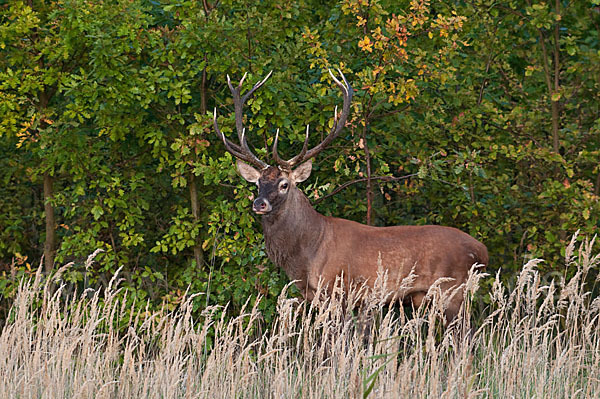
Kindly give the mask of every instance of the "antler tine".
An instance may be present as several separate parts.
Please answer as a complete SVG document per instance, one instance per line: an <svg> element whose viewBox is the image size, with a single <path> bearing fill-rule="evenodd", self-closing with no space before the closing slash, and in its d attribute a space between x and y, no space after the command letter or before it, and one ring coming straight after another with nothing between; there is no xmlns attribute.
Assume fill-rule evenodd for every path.
<svg viewBox="0 0 600 399"><path fill-rule="evenodd" d="M247 77L247 73L244 74L237 87L233 86L230 76L227 74L227 84L233 97L235 119L236 129L240 145L235 144L226 139L223 133L219 130L217 120L215 107L214 122L215 129L224 141L226 149L236 157L261 168L265 168L269 166L253 154L249 147L246 139L245 130L243 123L243 106L247 99L259 88L265 83L272 73L272 70L266 77L254 85L255 86L242 97L241 92L243 83Z"/></svg>
<svg viewBox="0 0 600 399"><path fill-rule="evenodd" d="M311 125L307 124L306 131L305 140L301 152L298 156L298 159L302 159L306 153L308 149L309 134L310 126Z"/></svg>
<svg viewBox="0 0 600 399"><path fill-rule="evenodd" d="M338 69L344 83L340 82L332 73L329 69L329 72L334 81L342 91L343 99L342 111L338 120L337 105L334 111L334 123L329 133L323 141L305 153L302 159L298 160L298 162L302 162L311 158L317 155L333 141L339 134L344 127L347 119L350 113L350 109L353 95L353 89L347 81L343 73Z"/></svg>
<svg viewBox="0 0 600 399"><path fill-rule="evenodd" d="M289 166L287 162L283 160L279 157L277 148L278 146L279 130L280 132L279 127L276 131L276 134L273 145L272 154L274 162L283 167L289 169Z"/></svg>
<svg viewBox="0 0 600 399"><path fill-rule="evenodd" d="M227 79L227 83L230 90L234 96L240 96L242 86L247 76L247 72L245 72L238 85L236 89L231 82L230 77L228 74L226 75Z"/></svg>
<svg viewBox="0 0 600 399"><path fill-rule="evenodd" d="M213 121L215 130L217 134L221 139L225 146L226 150L236 157L242 160L261 168L266 168L268 165L255 156L249 149L245 139L245 128L242 132L241 147L233 143L226 138L224 134L220 130L217 120L217 111L216 106L214 110Z"/></svg>
<svg viewBox="0 0 600 399"><path fill-rule="evenodd" d="M233 143L226 139L225 135L221 132L217 121L217 109L215 106L213 116L213 122L215 130L220 139L223 140L226 147L231 147L235 152L240 153L242 152L241 147Z"/></svg>
<svg viewBox="0 0 600 399"><path fill-rule="evenodd" d="M260 162L262 169L268 165L256 157L254 155L251 151L247 143L246 137L245 134L245 127L242 132L241 141L240 140L241 147L243 152L249 154L254 158L256 158Z"/></svg>
<svg viewBox="0 0 600 399"><path fill-rule="evenodd" d="M290 170L296 165L302 161L306 153L308 148L309 134L309 125L307 125L305 138L301 152L299 154L287 161L280 159L277 148L278 144L279 130L278 128L277 130L273 146L273 158L276 163L283 169Z"/></svg>
<svg viewBox="0 0 600 399"><path fill-rule="evenodd" d="M349 115L353 91L342 72L338 69L344 83L337 79L329 69L329 73L336 84L342 90L343 100L342 112L338 120L338 107L336 106L334 110L334 122L331 131L321 143L309 150L308 151L309 129L309 125L307 125L306 135L302 150L298 155L287 161L281 159L278 154L277 149L279 130L277 132L273 147L273 157L275 162L282 168L290 170L294 166L315 156L328 146L330 142L334 140L342 130Z"/></svg>
<svg viewBox="0 0 600 399"><path fill-rule="evenodd" d="M306 130L305 138L301 152L297 155L288 161L287 162L289 166L290 169L304 160L304 157L308 149L309 135L309 125L307 125Z"/></svg>
<svg viewBox="0 0 600 399"><path fill-rule="evenodd" d="M242 114L243 107L248 98L269 79L273 71L270 71L265 78L260 81L254 85L254 87L242 96L241 93L242 85L247 76L247 73L244 74L237 87L237 88L232 85L229 75L227 75L227 83L232 94L234 102L235 115L236 123L236 128L240 142L242 138L243 125Z"/></svg>
<svg viewBox="0 0 600 399"><path fill-rule="evenodd" d="M336 105L334 109L334 126L337 125L338 119L338 113L337 115L338 110L338 106Z"/></svg>
<svg viewBox="0 0 600 399"><path fill-rule="evenodd" d="M272 74L272 69L262 81L256 83L252 89L242 97L242 105L250 96L268 80ZM240 86L241 88L241 84L240 82Z"/></svg>
<svg viewBox="0 0 600 399"><path fill-rule="evenodd" d="M234 106L234 111L236 123L236 129L238 137L241 143L243 126L242 113L243 103L240 97L241 85L246 76L246 73L240 81L240 83L236 89L232 84L229 76L227 73L227 83L233 98Z"/></svg>
<svg viewBox="0 0 600 399"><path fill-rule="evenodd" d="M243 83L246 78L248 73L246 72L245 72L238 85L238 90L241 90Z"/></svg>
<svg viewBox="0 0 600 399"><path fill-rule="evenodd" d="M341 83L333 74L330 69L328 69L328 73L329 73L332 79L344 92L345 94L347 91L346 86ZM342 76L345 83L347 84L347 83L343 74L339 68L338 71L341 75Z"/></svg>
<svg viewBox="0 0 600 399"><path fill-rule="evenodd" d="M227 81L227 83L230 90L234 96L235 98L236 90L233 86L231 82L231 80L229 74L226 75Z"/></svg>

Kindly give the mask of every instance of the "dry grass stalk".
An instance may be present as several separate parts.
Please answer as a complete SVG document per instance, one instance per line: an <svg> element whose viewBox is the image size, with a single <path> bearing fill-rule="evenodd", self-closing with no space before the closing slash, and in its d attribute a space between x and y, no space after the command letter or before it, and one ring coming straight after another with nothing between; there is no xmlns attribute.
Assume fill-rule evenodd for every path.
<svg viewBox="0 0 600 399"><path fill-rule="evenodd" d="M600 391L600 300L591 298L585 282L590 270L598 266L600 257L592 254L593 241L584 243L576 252L574 239L566 250L568 264L576 264L578 272L573 278L543 285L534 259L525 265L511 292L497 278L490 295L492 303L486 311L487 317L474 330L468 317L481 275L473 271L462 292L466 299L464 311L449 329L442 329L438 316L442 314L449 295L432 286L425 306L406 316L402 308L385 306L386 292L365 292L365 287L358 287L345 297L342 293L340 280L330 296L323 291L312 304L286 298L285 289L278 301L278 318L268 332L259 335L260 314L256 306L246 308L238 317L228 320L216 318L218 307L206 308L199 321L192 318L192 295L175 312L131 313L126 331L118 326L128 312L124 293L118 290L118 277L114 278L108 290L75 296L65 303L60 286L54 292L39 274L31 281L22 282L8 321L0 335L0 398L323 398L358 397L395 398L400 397L423 398L519 397L526 398L597 398ZM378 287L386 287L386 276L382 274ZM362 298L372 298L362 303L358 312L355 305Z"/></svg>

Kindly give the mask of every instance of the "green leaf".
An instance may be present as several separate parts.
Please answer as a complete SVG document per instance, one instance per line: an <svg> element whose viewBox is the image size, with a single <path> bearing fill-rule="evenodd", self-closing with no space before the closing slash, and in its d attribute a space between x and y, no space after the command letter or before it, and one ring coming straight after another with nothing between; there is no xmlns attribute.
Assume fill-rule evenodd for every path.
<svg viewBox="0 0 600 399"><path fill-rule="evenodd" d="M99 220L100 218L104 213L104 211L101 206L97 205L96 204L93 208L92 206L91 212L94 218L94 220Z"/></svg>

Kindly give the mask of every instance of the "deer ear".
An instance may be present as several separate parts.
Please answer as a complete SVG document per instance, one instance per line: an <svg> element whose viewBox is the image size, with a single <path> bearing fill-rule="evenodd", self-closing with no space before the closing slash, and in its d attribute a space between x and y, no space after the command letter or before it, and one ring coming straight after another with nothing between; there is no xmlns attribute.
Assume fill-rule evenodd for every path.
<svg viewBox="0 0 600 399"><path fill-rule="evenodd" d="M261 174L260 172L251 166L240 160L237 160L236 164L239 174L247 181L253 183L257 183Z"/></svg>
<svg viewBox="0 0 600 399"><path fill-rule="evenodd" d="M310 176L312 168L312 160L309 160L297 167L291 174L291 180L295 183L299 183L305 181Z"/></svg>

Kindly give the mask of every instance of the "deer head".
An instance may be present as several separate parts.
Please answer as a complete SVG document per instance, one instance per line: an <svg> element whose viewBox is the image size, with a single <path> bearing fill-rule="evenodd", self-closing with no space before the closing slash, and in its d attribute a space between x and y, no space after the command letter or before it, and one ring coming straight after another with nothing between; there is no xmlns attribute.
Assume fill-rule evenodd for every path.
<svg viewBox="0 0 600 399"><path fill-rule="evenodd" d="M282 170L276 167L269 166L261 172L242 161L237 160L237 169L241 176L249 182L257 184L259 189L258 196L253 203L253 211L258 214L264 215L272 212L276 213L281 209L281 205L285 203L290 191L296 189L296 184L306 180L310 175L312 168L312 161L308 160L292 171Z"/></svg>
<svg viewBox="0 0 600 399"><path fill-rule="evenodd" d="M339 70L343 83L334 76L330 70L329 73L342 92L343 98L342 113L338 116L337 107L334 112L334 123L329 133L322 142L309 150L308 146L309 136L309 126L307 125L304 143L300 153L288 160L281 159L277 150L279 135L279 129L277 129L272 151L273 160L277 166L271 166L261 160L253 154L248 145L246 138L246 130L243 124L243 107L246 101L256 90L262 86L271 75L272 71L262 80L255 84L253 88L243 95L241 93L242 85L246 77L246 73L236 88L232 84L228 75L227 82L233 97L237 132L239 141L239 145L228 140L218 127L216 107L214 113L214 129L223 141L226 149L237 158L237 169L241 176L249 182L257 184L259 191L258 195L253 204L253 211L259 214L264 215L277 212L287 200L290 191L296 190L296 184L306 180L310 175L312 168L311 158L315 157L335 139L343 128L349 115L353 91L342 72Z"/></svg>

